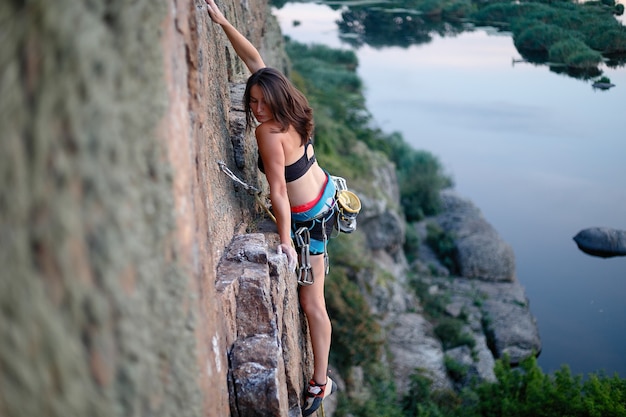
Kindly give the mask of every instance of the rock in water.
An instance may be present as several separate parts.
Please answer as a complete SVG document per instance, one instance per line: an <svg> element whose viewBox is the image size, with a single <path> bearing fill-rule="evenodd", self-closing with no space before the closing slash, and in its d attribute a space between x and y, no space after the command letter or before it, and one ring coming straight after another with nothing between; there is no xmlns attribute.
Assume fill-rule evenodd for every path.
<svg viewBox="0 0 626 417"><path fill-rule="evenodd" d="M601 257L626 256L626 231L615 229L599 227L594 227L581 230L573 239L581 250L588 254Z"/></svg>

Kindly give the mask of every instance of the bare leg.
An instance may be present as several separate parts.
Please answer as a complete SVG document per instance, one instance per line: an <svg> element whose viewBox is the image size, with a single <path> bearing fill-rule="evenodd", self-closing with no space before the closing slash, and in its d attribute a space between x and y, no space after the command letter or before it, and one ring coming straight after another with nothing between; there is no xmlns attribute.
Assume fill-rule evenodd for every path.
<svg viewBox="0 0 626 417"><path fill-rule="evenodd" d="M324 255L315 255L310 257L311 264L314 276L314 283L309 286L304 286L300 288L299 295L301 305L307 317L311 337L314 359L314 369L313 380L319 384L325 384L328 367L328 362L331 340L331 323L326 308L324 293L325 270L324 259Z"/></svg>

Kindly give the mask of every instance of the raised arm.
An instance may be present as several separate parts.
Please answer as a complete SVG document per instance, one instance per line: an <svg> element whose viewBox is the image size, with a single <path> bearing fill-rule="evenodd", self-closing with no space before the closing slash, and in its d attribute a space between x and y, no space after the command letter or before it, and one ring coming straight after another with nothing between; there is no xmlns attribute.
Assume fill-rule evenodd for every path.
<svg viewBox="0 0 626 417"><path fill-rule="evenodd" d="M225 17L216 4L214 0L205 0L207 4L207 8L209 15L213 21L221 26L236 52L239 57L241 58L251 73L255 73L258 70L266 66L260 54L253 44L234 27Z"/></svg>

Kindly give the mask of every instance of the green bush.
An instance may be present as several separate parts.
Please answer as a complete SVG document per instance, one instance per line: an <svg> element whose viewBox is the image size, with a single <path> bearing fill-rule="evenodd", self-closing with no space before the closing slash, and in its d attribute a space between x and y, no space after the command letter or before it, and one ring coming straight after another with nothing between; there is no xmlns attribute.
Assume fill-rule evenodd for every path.
<svg viewBox="0 0 626 417"><path fill-rule="evenodd" d="M515 45L518 49L538 53L543 53L547 54L551 46L560 40L567 37L567 33L559 27L554 25L541 23L535 23L515 35L514 40Z"/></svg>
<svg viewBox="0 0 626 417"><path fill-rule="evenodd" d="M496 3L491 3L477 10L472 16L476 21L485 24L493 24L500 25L505 24L509 25L524 14L524 10L518 3L498 2Z"/></svg>
<svg viewBox="0 0 626 417"><path fill-rule="evenodd" d="M477 409L478 415L491 416L531 417L567 416L607 416L622 417L626 416L626 381L615 376L611 378L601 375L592 374L584 383L581 376L572 376L568 367L564 365L552 375L545 375L538 366L534 357L530 357L522 362L519 368L512 368L506 357L496 363L495 371L498 382L482 384L476 391L480 399Z"/></svg>
<svg viewBox="0 0 626 417"><path fill-rule="evenodd" d="M452 182L449 178L442 174L442 168L438 159L430 153L425 151L413 151L400 154L394 160L397 169L400 188L401 203L408 221L418 221L424 218L438 213L440 209L440 201L439 194L442 189L450 187Z"/></svg>
<svg viewBox="0 0 626 417"><path fill-rule="evenodd" d="M622 54L626 53L626 27L605 27L592 30L590 27L587 31L587 42L590 48L605 54ZM586 24L584 28L588 28Z"/></svg>
<svg viewBox="0 0 626 417"><path fill-rule="evenodd" d="M549 49L549 61L554 62L563 63L569 67L578 68L583 68L596 67L602 60L601 54L589 48L585 43L578 39L567 39L554 43Z"/></svg>
<svg viewBox="0 0 626 417"><path fill-rule="evenodd" d="M410 263L414 261L418 258L419 252L420 240L414 225L413 223L408 223L406 229L405 234L405 238L403 246L403 252L404 252L408 262Z"/></svg>
<svg viewBox="0 0 626 417"><path fill-rule="evenodd" d="M464 323L458 319L450 317L445 317L439 321L434 330L435 335L437 336L442 343L444 350L447 350L456 347L466 345L472 348L475 346L475 339L470 335L466 333L463 333L463 329Z"/></svg>
<svg viewBox="0 0 626 417"><path fill-rule="evenodd" d="M439 294L431 294L429 291L429 285L420 280L419 276L410 276L409 281L410 286L418 297L421 305L425 314L432 319L436 319L445 316L445 308L449 300L446 296Z"/></svg>
<svg viewBox="0 0 626 417"><path fill-rule="evenodd" d="M457 250L454 236L451 235L445 232L435 223L429 222L427 225L427 233L426 242L435 253L442 264L453 274L458 272L457 260Z"/></svg>
<svg viewBox="0 0 626 417"><path fill-rule="evenodd" d="M389 417L405 417L399 404L396 400L397 394L395 385L393 381L393 376L390 369L382 364L376 363L377 364L365 366L364 384L359 386L362 395L350 397L346 395L339 396L339 404L334 416L343 416L378 417L382 416ZM369 387L364 391L365 386ZM356 381L349 381L353 383Z"/></svg>
<svg viewBox="0 0 626 417"><path fill-rule="evenodd" d="M452 0L444 4L443 14L446 19L460 19L465 17L471 13L474 8L471 1L467 0Z"/></svg>
<svg viewBox="0 0 626 417"><path fill-rule="evenodd" d="M463 364L455 360L446 354L444 357L444 364L447 373L451 380L455 382L459 383L463 382L466 378L469 372L469 366Z"/></svg>
<svg viewBox="0 0 626 417"><path fill-rule="evenodd" d="M576 51L570 55L564 60L564 64L571 68L580 69L592 68L596 68L602 61L602 55L599 53L588 48Z"/></svg>

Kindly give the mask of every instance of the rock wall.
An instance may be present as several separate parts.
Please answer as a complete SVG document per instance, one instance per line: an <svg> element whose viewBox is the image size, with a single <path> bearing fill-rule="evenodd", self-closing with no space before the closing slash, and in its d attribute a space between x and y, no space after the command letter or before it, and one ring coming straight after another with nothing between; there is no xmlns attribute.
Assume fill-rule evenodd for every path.
<svg viewBox="0 0 626 417"><path fill-rule="evenodd" d="M240 177L258 187L253 142L245 139L236 93L247 74L218 26L210 22L203 1L106 1L4 1L0 6L2 46L0 53L0 182L0 416L227 416L239 408L230 398L241 386L237 375L229 375L229 361L245 361L245 348L233 346L243 331L236 323L242 288L237 279L216 288L218 264L234 236L241 234L258 215L253 196L238 187L218 169L222 160ZM290 346L303 335L292 289L283 295L288 282L276 260L256 263L258 279L272 296L277 320L261 334L244 334L277 346ZM272 23L265 2L222 1L224 11L262 51L267 62L286 70L278 33L272 37ZM289 411L298 400L303 362L302 349L285 356L276 408Z"/></svg>

